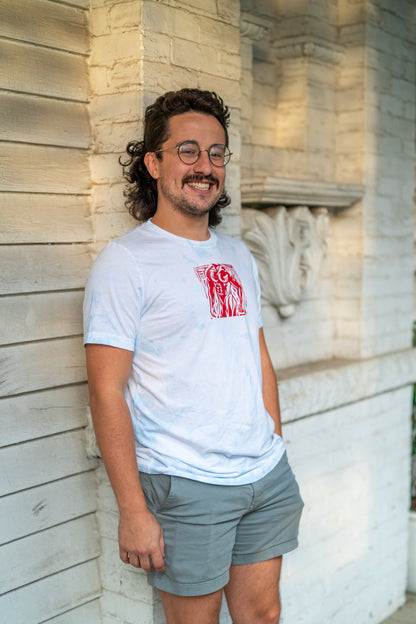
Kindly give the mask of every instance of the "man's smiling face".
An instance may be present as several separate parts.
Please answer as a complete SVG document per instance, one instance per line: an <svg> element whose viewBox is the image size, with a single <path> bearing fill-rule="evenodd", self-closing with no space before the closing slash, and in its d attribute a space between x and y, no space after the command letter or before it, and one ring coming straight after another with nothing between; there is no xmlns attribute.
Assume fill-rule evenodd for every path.
<svg viewBox="0 0 416 624"><path fill-rule="evenodd" d="M192 165L185 164L181 161L175 148L183 142L192 141L197 142L201 150L208 150L213 144L225 144L225 131L217 119L210 115L194 112L188 112L169 118L169 137L161 146L162 151L161 158L156 159L157 167L158 205L178 211L189 216L200 217L207 215L212 207L217 203L223 192L225 179L225 167L217 167L210 162L207 151L202 151L198 160Z"/></svg>

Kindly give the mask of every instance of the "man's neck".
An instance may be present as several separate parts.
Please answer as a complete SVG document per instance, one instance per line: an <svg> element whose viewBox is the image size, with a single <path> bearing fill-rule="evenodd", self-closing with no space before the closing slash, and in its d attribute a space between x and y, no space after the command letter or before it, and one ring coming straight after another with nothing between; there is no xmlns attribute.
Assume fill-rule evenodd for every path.
<svg viewBox="0 0 416 624"><path fill-rule="evenodd" d="M158 209L152 218L152 222L159 227L173 234L187 239L199 241L204 241L210 239L210 233L208 228L209 218L208 214L200 217L188 216L178 213L166 213Z"/></svg>

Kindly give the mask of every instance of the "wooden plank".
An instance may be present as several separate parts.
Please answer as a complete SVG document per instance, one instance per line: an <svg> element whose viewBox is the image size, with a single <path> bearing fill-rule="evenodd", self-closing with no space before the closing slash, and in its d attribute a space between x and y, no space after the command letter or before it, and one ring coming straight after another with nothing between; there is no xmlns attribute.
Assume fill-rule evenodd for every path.
<svg viewBox="0 0 416 624"><path fill-rule="evenodd" d="M88 246L83 244L63 245L32 245L0 246L0 294L5 295L24 293L83 288L91 263L91 259Z"/></svg>
<svg viewBox="0 0 416 624"><path fill-rule="evenodd" d="M0 399L0 447L27 441L87 426L88 390L86 384L26 394L16 397L4 398Z"/></svg>
<svg viewBox="0 0 416 624"><path fill-rule="evenodd" d="M91 469L95 462L87 458L85 449L84 430L78 430L20 444L2 448L0 452L0 464L1 468L0 481L0 496L14 493L27 488L43 484Z"/></svg>
<svg viewBox="0 0 416 624"><path fill-rule="evenodd" d="M0 297L0 318L4 320L0 325L0 344L5 345L20 342L26 342L81 334L83 330L82 321L82 313L83 291L45 293L7 297Z"/></svg>
<svg viewBox="0 0 416 624"><path fill-rule="evenodd" d="M0 107L2 111L2 122L0 126L0 139L6 141L18 141L46 145L75 147L85 149L89 147L91 139L90 127L87 106L83 103L51 99L34 95L0 92Z"/></svg>
<svg viewBox="0 0 416 624"><path fill-rule="evenodd" d="M68 52L43 48L29 44L7 40L0 40L0 47L0 86L6 90L37 94L84 102L88 101L88 79L87 62L85 58Z"/></svg>
<svg viewBox="0 0 416 624"><path fill-rule="evenodd" d="M0 543L3 544L26 536L67 521L96 511L96 487L95 476L93 472L89 472L73 476L0 498Z"/></svg>
<svg viewBox="0 0 416 624"><path fill-rule="evenodd" d="M48 624L102 624L102 618L98 600L94 600L86 604L71 610L57 617L48 620Z"/></svg>
<svg viewBox="0 0 416 624"><path fill-rule="evenodd" d="M0 348L0 375L2 396L8 396L82 382L86 380L85 360L82 337L72 337L25 344L21 344Z"/></svg>
<svg viewBox="0 0 416 624"><path fill-rule="evenodd" d="M63 4L52 3L47 0L0 0L0 13L2 17L0 24L0 35L12 39L21 40L37 44L84 54L87 54L89 47L87 23L87 16L84 10Z"/></svg>
<svg viewBox="0 0 416 624"><path fill-rule="evenodd" d="M32 194L18 193L0 193L1 213L0 244L45 243L61 242L59 243L92 242L92 224L90 210L89 198L85 196Z"/></svg>
<svg viewBox="0 0 416 624"><path fill-rule="evenodd" d="M17 144L2 142L0 146L0 191L32 192L68 194L86 194L90 187L90 176L87 150L71 148Z"/></svg>
<svg viewBox="0 0 416 624"><path fill-rule="evenodd" d="M97 600L91 601L99 596L101 592L97 562L93 560L53 575L7 593L0 597L0 611L10 624L37 624L53 617L53 621L59 621L53 616L59 616L59 620L63 621L60 616L66 611L80 605L76 612L86 619L77 620L83 624L98 624L100 620L97 608L92 611L90 606L86 611L83 604L88 602L97 607Z"/></svg>
<svg viewBox="0 0 416 624"><path fill-rule="evenodd" d="M89 560L99 555L99 545L95 518L92 514L87 516L68 522L2 546L0 553L0 593L10 591L19 587Z"/></svg>

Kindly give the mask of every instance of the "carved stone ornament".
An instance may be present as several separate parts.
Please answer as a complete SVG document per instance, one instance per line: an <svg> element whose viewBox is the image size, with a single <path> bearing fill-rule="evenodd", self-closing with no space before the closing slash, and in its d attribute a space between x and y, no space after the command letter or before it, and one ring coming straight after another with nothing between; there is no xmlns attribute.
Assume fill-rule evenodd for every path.
<svg viewBox="0 0 416 624"><path fill-rule="evenodd" d="M264 26L250 21L246 19L241 19L240 24L240 34L241 38L246 39L252 41L260 41L264 39L270 35L270 29Z"/></svg>
<svg viewBox="0 0 416 624"><path fill-rule="evenodd" d="M249 12L241 11L240 16L240 38L253 42L257 42L266 39L270 39L271 33L271 27L270 23L267 19L251 15Z"/></svg>
<svg viewBox="0 0 416 624"><path fill-rule="evenodd" d="M327 241L329 226L329 216L326 208L317 208L311 209L301 206L290 208L279 206L260 210L247 208L242 209L242 237L256 259L259 271L263 303L276 307L281 317L289 317L295 312L296 306L305 296L316 282L327 247Z"/></svg>
<svg viewBox="0 0 416 624"><path fill-rule="evenodd" d="M274 42L273 46L277 58L285 59L288 58L298 58L302 57L309 58L328 64L333 65L339 64L343 57L344 53L344 48L338 44L326 41L316 37L311 39L302 36L300 37L293 37L281 38Z"/></svg>

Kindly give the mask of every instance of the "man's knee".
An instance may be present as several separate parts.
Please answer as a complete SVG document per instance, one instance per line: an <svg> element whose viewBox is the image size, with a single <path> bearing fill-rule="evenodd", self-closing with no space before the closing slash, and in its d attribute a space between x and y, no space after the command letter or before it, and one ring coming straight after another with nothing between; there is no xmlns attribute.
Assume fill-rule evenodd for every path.
<svg viewBox="0 0 416 624"><path fill-rule="evenodd" d="M269 609L261 615L259 620L252 620L261 624L279 624L280 620L280 604L277 604Z"/></svg>
<svg viewBox="0 0 416 624"><path fill-rule="evenodd" d="M255 608L252 612L246 612L242 617L242 619L233 620L233 624L279 624L280 620L280 614L281 612L280 601L272 606L270 606L266 609L263 610Z"/></svg>

